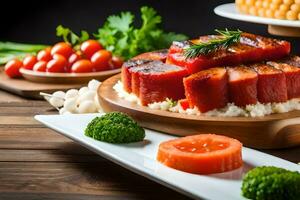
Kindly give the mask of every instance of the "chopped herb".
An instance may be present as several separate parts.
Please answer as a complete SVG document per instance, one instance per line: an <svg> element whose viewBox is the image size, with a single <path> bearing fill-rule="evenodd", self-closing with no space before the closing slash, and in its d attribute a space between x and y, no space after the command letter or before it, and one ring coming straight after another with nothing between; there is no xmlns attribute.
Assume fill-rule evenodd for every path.
<svg viewBox="0 0 300 200"><path fill-rule="evenodd" d="M216 51L220 49L226 49L231 46L231 45L240 41L240 39L242 31L238 30L234 31L229 31L228 29L222 30L220 30L216 29L215 31L220 34L220 38L214 39L212 39L207 42L201 42L196 44L192 43L189 47L184 50L184 56L188 59L197 57L201 55L205 55Z"/></svg>

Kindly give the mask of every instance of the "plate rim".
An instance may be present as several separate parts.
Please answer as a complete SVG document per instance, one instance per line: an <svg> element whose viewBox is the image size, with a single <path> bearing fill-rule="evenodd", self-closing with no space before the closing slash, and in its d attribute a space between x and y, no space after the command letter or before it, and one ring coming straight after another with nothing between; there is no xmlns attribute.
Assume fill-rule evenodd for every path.
<svg viewBox="0 0 300 200"><path fill-rule="evenodd" d="M88 77L106 75L115 74L120 72L121 70L121 68L109 70L97 72L78 73L63 73L45 72L37 72L35 71L22 68L21 67L20 71L22 75L24 74L26 75L38 77L43 78L71 78Z"/></svg>
<svg viewBox="0 0 300 200"><path fill-rule="evenodd" d="M234 7L235 7L235 3L225 3L227 4L222 4L214 8L214 13L220 16L231 19L241 21L256 23L261 24L272 25L288 27L300 28L300 20L284 20L268 18L261 17L248 15L244 14L238 13ZM230 13L225 11L224 8L229 8L235 10L235 12Z"/></svg>

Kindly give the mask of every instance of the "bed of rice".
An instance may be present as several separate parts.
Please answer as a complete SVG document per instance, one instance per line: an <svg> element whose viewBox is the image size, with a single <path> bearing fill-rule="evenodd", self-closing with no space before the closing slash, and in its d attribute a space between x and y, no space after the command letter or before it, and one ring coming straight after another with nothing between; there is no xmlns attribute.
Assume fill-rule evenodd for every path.
<svg viewBox="0 0 300 200"><path fill-rule="evenodd" d="M292 99L282 103L269 103L265 104L259 103L252 105L248 105L242 108L237 106L232 103L228 103L227 106L221 109L216 109L209 111L205 113L201 113L196 107L191 109L191 108L184 110L178 102L175 106L170 100L148 104L148 108L156 110L163 110L178 113L182 113L190 115L216 116L229 117L239 116L250 117L260 117L271 114L276 113L283 113L288 112L294 110L300 110L300 99ZM113 87L117 93L119 97L131 102L134 102L140 104L138 97L133 94L129 94L123 89L123 85L121 81L117 81L119 82Z"/></svg>

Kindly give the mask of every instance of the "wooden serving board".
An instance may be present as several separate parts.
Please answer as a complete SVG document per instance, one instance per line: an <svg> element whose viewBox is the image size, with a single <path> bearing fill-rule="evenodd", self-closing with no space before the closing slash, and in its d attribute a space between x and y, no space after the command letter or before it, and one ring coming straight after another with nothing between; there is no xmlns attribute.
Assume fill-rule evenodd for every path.
<svg viewBox="0 0 300 200"><path fill-rule="evenodd" d="M51 93L58 90L67 90L73 88L80 88L80 87L85 84L58 84L36 83L23 79L11 79L4 74L3 69L0 69L0 89L7 91L26 98L35 99L40 99L44 98L38 94L41 92Z"/></svg>
<svg viewBox="0 0 300 200"><path fill-rule="evenodd" d="M182 136L204 133L212 133L226 135L238 139L246 146L263 149L270 149L290 147L300 145L300 111L293 111L286 113L269 115L264 117L258 117L254 118L250 117L213 117L189 115L158 110L153 110L147 107L132 103L118 97L117 93L114 91L113 87L120 79L120 75L115 75L102 83L98 90L98 98L105 112L116 111L124 112L131 116L140 123L143 127L164 132L170 134Z"/></svg>

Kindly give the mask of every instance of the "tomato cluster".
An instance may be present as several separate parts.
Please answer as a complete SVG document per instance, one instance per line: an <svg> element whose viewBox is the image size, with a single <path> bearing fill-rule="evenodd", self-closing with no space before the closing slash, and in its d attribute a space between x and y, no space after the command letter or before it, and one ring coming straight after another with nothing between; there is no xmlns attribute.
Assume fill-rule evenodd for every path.
<svg viewBox="0 0 300 200"><path fill-rule="evenodd" d="M80 45L80 50L74 50L70 44L63 42L57 43L52 47L48 47L38 52L37 56L29 55L24 58L23 62L17 59L14 59L8 62L5 66L5 71L8 76L12 78L21 76L21 73L19 72L20 68L24 68L30 70L41 72L69 73L78 73L95 72L109 70L119 68L122 66L123 62L122 58L111 55L113 54L109 51L105 50L99 42L95 40L87 40Z"/></svg>

